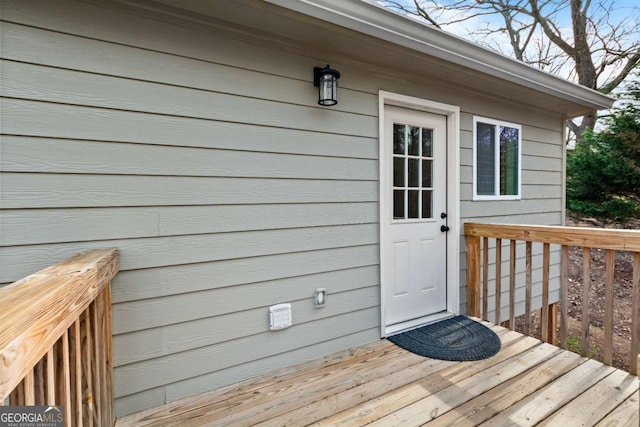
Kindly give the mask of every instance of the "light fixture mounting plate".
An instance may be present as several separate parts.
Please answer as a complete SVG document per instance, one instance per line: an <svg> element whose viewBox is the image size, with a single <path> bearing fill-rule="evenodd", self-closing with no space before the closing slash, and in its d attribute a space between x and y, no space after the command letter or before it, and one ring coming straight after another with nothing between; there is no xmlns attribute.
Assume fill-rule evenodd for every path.
<svg viewBox="0 0 640 427"><path fill-rule="evenodd" d="M318 87L319 85L321 76L325 75L326 74L330 74L334 76L336 80L340 78L340 72L336 70L330 68L329 64L327 64L324 68L320 67L314 67L314 86Z"/></svg>

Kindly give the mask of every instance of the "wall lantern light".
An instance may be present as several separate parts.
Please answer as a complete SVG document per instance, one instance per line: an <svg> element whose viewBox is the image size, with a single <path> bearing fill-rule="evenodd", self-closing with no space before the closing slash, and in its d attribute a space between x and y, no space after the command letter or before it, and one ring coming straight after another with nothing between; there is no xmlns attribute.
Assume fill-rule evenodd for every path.
<svg viewBox="0 0 640 427"><path fill-rule="evenodd" d="M340 72L330 68L328 64L324 68L314 67L314 86L318 87L319 99L317 104L324 106L332 106L337 104L337 88L338 84L337 81L340 77Z"/></svg>

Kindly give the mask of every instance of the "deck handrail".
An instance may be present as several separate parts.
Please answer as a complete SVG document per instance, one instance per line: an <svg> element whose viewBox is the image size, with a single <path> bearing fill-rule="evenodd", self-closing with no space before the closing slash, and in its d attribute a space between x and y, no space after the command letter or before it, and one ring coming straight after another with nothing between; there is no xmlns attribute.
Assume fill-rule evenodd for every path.
<svg viewBox="0 0 640 427"><path fill-rule="evenodd" d="M629 372L638 375L640 357L640 230L603 229L576 227L479 223L464 223L467 248L467 311L471 316L487 319L487 298L481 297L488 294L488 265L489 239L495 239L497 247L502 247L502 240L509 240L509 312L508 327L514 328L516 241L524 241L526 250L525 299L525 333L528 333L531 312L532 286L531 280L532 260L532 243L542 243L542 283L541 340L554 343L558 308L560 313L560 346L567 349L568 280L569 246L583 247L582 355L587 355L589 351L589 309L588 298L590 287L590 249L606 249L605 308L604 330L605 334L604 353L604 363L611 365L613 357L613 318L615 251L633 252L632 315ZM561 245L561 257L560 297L558 303L549 304L550 244ZM496 251L495 270L496 288L503 290L501 282L502 250ZM501 307L500 292L495 292L496 307ZM500 323L500 310L495 310L495 322Z"/></svg>
<svg viewBox="0 0 640 427"><path fill-rule="evenodd" d="M114 425L113 405L110 282L119 269L118 249L102 249L81 253L0 289L0 406L8 399L11 405L64 405L66 425Z"/></svg>

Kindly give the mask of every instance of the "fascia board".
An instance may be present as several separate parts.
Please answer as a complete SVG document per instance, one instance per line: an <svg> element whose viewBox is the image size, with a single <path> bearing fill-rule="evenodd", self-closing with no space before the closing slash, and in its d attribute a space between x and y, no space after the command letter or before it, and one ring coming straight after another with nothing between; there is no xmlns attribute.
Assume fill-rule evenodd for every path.
<svg viewBox="0 0 640 427"><path fill-rule="evenodd" d="M340 26L458 65L471 69L581 105L594 110L605 109L612 107L614 99L596 91L568 81L453 35L372 3L361 0L262 0L269 3L317 19Z"/></svg>

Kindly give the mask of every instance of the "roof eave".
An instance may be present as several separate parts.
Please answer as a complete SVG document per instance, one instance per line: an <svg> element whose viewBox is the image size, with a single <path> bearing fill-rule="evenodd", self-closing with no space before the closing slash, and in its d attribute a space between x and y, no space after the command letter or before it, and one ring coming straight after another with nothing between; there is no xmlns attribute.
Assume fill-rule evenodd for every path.
<svg viewBox="0 0 640 427"><path fill-rule="evenodd" d="M263 0L269 3L382 40L461 66L494 76L503 80L572 102L592 111L611 108L614 99L589 88L573 83L440 30L366 1L320 0Z"/></svg>

